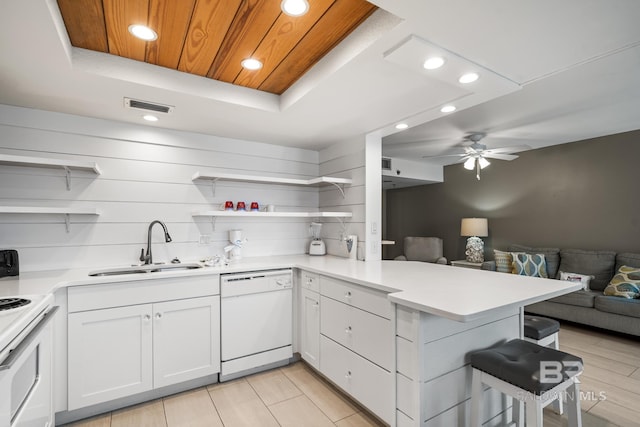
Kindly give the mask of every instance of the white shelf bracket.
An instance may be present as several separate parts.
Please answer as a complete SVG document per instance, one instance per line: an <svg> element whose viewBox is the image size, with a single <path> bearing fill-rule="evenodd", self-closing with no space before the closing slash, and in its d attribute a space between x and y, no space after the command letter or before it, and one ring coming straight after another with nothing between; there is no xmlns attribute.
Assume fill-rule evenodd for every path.
<svg viewBox="0 0 640 427"><path fill-rule="evenodd" d="M66 232L69 233L70 231L70 214L66 213L68 214L65 214L65 220Z"/></svg>
<svg viewBox="0 0 640 427"><path fill-rule="evenodd" d="M331 184L337 188L339 190L343 197L343 199L346 198L345 193L344 185L341 185L337 183L332 182L329 184Z"/></svg>
<svg viewBox="0 0 640 427"><path fill-rule="evenodd" d="M66 187L69 192L71 189L71 171L69 167L65 166L64 165L64 169L66 173Z"/></svg>
<svg viewBox="0 0 640 427"><path fill-rule="evenodd" d="M212 196L215 197L216 193L216 185L219 178L215 178L211 180Z"/></svg>

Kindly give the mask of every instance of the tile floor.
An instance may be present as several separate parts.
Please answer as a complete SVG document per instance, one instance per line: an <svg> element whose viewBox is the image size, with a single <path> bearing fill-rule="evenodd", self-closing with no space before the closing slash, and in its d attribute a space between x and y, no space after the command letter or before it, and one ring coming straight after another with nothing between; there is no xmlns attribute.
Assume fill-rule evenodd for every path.
<svg viewBox="0 0 640 427"><path fill-rule="evenodd" d="M67 425L67 427L205 427L238 427L242 426L261 427L302 427L378 427L384 425L367 414L357 405L322 379L303 363L298 363L221 384L215 384L159 399Z"/></svg>
<svg viewBox="0 0 640 427"><path fill-rule="evenodd" d="M365 413L354 403L316 374L303 363L299 362L285 367L257 374L230 382L200 388L75 423L73 427L146 427L207 426L214 427L311 426L366 427L383 425ZM581 391L585 393L581 401L584 427L640 427L640 338L618 335L572 324L562 323L560 334L561 350L583 357L584 371L581 377ZM561 417L545 409L544 427L566 427L566 415Z"/></svg>

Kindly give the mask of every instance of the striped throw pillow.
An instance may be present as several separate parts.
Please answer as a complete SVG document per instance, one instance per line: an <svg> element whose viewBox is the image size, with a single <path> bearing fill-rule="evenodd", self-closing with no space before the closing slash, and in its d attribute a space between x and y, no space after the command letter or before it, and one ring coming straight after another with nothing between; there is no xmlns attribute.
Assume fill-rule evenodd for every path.
<svg viewBox="0 0 640 427"><path fill-rule="evenodd" d="M494 250L494 258L496 265L496 271L506 273L512 273L513 256L510 252L506 252L497 250Z"/></svg>

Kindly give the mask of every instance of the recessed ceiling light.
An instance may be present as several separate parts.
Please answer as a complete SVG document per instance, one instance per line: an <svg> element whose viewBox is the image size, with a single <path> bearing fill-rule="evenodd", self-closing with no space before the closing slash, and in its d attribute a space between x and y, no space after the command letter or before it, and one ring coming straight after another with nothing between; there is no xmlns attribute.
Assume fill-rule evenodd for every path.
<svg viewBox="0 0 640 427"><path fill-rule="evenodd" d="M249 70L257 70L261 68L262 68L263 64L258 60L251 58L246 58L248 59L244 59L241 63L242 67Z"/></svg>
<svg viewBox="0 0 640 427"><path fill-rule="evenodd" d="M399 130L404 130L408 128L409 126L408 124L404 123L400 123L396 125L395 128Z"/></svg>
<svg viewBox="0 0 640 427"><path fill-rule="evenodd" d="M152 122L155 122L159 120L158 117L157 117L153 115L147 114L148 115L144 115L143 118L144 120Z"/></svg>
<svg viewBox="0 0 640 427"><path fill-rule="evenodd" d="M471 83L476 81L479 77L480 76L476 73L470 72L472 73L467 73L463 75L459 78L459 82L463 84Z"/></svg>
<svg viewBox="0 0 640 427"><path fill-rule="evenodd" d="M441 57L440 57L434 56L436 57L431 57L426 60L423 65L424 68L428 70L433 70L439 68L444 64L445 60Z"/></svg>
<svg viewBox="0 0 640 427"><path fill-rule="evenodd" d="M157 33L149 27L143 25L133 24L128 27L129 32L136 37L146 41L152 41L157 39Z"/></svg>
<svg viewBox="0 0 640 427"><path fill-rule="evenodd" d="M307 13L309 9L309 4L307 0L283 0L281 4L281 8L284 13L290 16L295 16L293 17L301 16Z"/></svg>
<svg viewBox="0 0 640 427"><path fill-rule="evenodd" d="M456 111L456 107L452 105L446 105L441 108L440 111L444 113L448 113Z"/></svg>

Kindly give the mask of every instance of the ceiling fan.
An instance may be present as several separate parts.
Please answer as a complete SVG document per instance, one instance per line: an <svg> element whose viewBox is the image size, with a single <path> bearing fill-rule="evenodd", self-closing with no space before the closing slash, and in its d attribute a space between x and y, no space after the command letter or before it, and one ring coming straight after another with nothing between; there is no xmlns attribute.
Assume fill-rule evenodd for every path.
<svg viewBox="0 0 640 427"><path fill-rule="evenodd" d="M460 158L456 163L464 162L464 168L468 170L476 170L476 178L480 181L480 171L490 165L488 158L510 161L520 157L512 153L531 148L525 145L487 149L486 145L479 143L486 135L486 133L480 132L473 132L464 138L473 144L463 147L456 148L458 152L434 156L423 156L423 158L433 158L454 156Z"/></svg>

